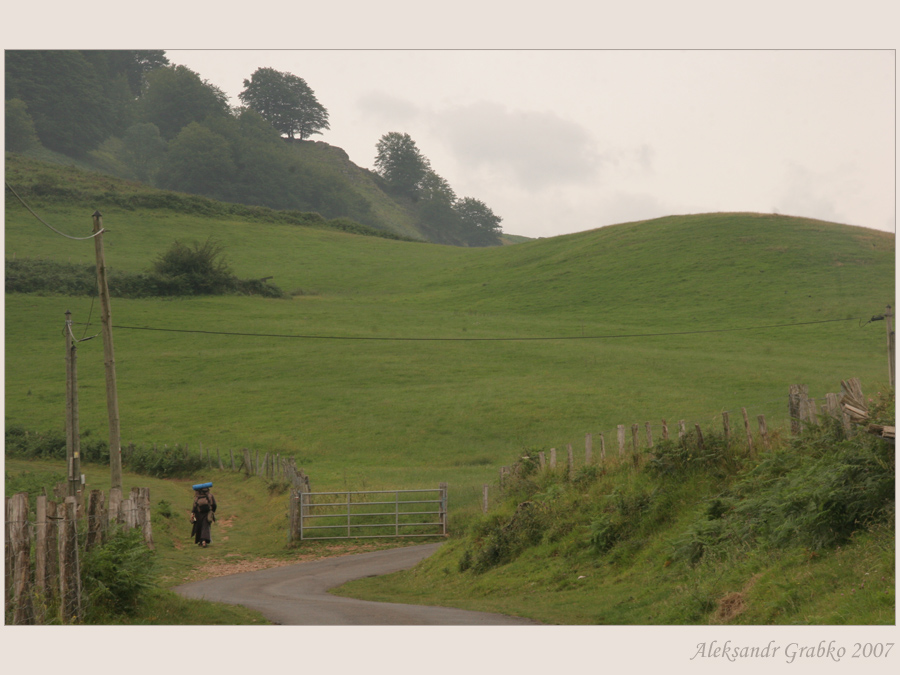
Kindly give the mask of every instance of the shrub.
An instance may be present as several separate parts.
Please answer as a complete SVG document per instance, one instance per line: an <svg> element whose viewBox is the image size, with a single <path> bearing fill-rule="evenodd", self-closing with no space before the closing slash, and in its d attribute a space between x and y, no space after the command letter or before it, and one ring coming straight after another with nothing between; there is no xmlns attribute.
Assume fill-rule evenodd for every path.
<svg viewBox="0 0 900 675"><path fill-rule="evenodd" d="M778 548L801 546L815 550L834 546L847 541L855 533L890 517L894 507L894 449L881 439L862 432L850 439L843 438L840 424L810 427L785 450L768 454L739 480L714 498L707 501L693 524L674 542L676 555L694 564L705 556L721 557L729 552L751 545Z"/></svg>
<svg viewBox="0 0 900 675"><path fill-rule="evenodd" d="M153 555L143 541L141 531L134 529L115 529L107 542L85 553L81 563L82 586L85 598L85 622L94 623L111 615L130 615L137 610L143 597L154 587Z"/></svg>

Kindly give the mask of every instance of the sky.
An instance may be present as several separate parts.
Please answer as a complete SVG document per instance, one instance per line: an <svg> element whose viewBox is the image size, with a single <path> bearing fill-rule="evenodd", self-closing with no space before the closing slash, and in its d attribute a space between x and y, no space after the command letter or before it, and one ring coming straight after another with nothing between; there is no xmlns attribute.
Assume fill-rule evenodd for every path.
<svg viewBox="0 0 900 675"><path fill-rule="evenodd" d="M302 76L329 113L330 129L310 138L343 148L356 165L373 169L377 141L388 132L408 133L439 175L446 179L459 197L479 198L501 217L503 232L531 237L545 237L675 214L745 211L801 216L889 231L895 230L895 54L892 49L684 50L659 49L407 50L395 49L229 50L165 50L170 62L187 66L224 91L235 106L244 81L262 66Z"/></svg>

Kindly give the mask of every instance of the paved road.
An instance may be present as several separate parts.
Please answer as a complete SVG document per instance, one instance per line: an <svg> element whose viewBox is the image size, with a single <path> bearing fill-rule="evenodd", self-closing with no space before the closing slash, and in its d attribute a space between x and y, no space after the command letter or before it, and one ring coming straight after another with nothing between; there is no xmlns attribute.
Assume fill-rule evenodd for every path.
<svg viewBox="0 0 900 675"><path fill-rule="evenodd" d="M429 544L299 563L293 565L220 577L178 586L174 590L182 596L245 606L258 611L272 621L287 625L533 625L532 621L503 615L437 607L363 601L331 595L326 591L354 579L385 574L409 568L436 551L441 544Z"/></svg>

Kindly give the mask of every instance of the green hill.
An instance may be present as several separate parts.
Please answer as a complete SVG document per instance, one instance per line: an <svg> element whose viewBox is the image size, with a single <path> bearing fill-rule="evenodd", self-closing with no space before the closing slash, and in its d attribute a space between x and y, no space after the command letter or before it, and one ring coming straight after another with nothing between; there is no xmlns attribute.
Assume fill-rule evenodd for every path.
<svg viewBox="0 0 900 675"><path fill-rule="evenodd" d="M470 249L388 239L371 230L345 231L339 222L180 196L93 174L29 162L7 155L7 177L48 224L74 237L89 234L93 210L102 212L109 269L140 274L174 241L219 241L240 278L272 278L292 299L228 296L157 299L112 299L123 442L227 449L251 448L295 457L318 489L450 486L451 526L457 533L480 522L481 485L496 483L499 468L528 453L583 444L586 433L603 434L611 447L619 425L669 422L721 429L721 412L763 414L774 431L786 423L788 385L806 383L815 399L837 390L842 379L859 376L867 394L886 390L885 324L866 321L894 302L894 235L808 219L756 214L706 214L669 217L494 248ZM99 334L99 308L91 297L8 293L6 297L6 428L61 429L65 406L62 330L66 310L72 311L78 337ZM6 257L89 264L94 260L93 242L65 239L41 224L6 192ZM106 411L102 347L99 339L80 343L78 358L80 425L83 433L106 437Z"/></svg>

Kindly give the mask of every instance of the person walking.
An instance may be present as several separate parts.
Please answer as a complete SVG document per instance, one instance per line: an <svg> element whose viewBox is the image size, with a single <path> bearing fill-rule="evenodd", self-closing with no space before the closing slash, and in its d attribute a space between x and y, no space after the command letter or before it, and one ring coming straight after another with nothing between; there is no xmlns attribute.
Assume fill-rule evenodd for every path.
<svg viewBox="0 0 900 675"><path fill-rule="evenodd" d="M195 539L195 544L205 547L211 543L211 523L215 521L215 513L217 506L215 498L211 493L208 487L203 487L195 491L191 518L193 523L192 534Z"/></svg>

